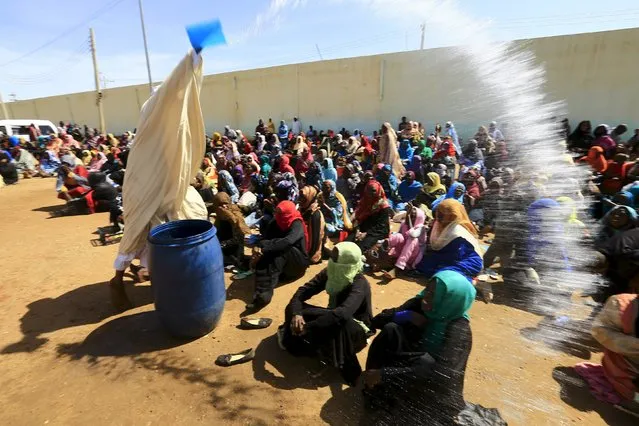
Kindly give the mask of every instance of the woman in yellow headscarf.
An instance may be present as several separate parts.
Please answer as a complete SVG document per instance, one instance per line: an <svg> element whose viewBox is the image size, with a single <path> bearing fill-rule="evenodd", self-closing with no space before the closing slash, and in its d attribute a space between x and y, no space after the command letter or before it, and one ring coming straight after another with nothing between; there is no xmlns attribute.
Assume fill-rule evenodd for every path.
<svg viewBox="0 0 639 426"><path fill-rule="evenodd" d="M428 244L429 249L424 254L421 262L415 268L429 278L439 271L448 270L457 271L471 280L480 273L483 267L482 251L477 238L477 231L469 218L463 205L457 200L451 198L441 201L435 210L435 220L431 229Z"/></svg>
<svg viewBox="0 0 639 426"><path fill-rule="evenodd" d="M417 196L415 200L415 206L423 205L430 209L432 208L432 203L442 195L446 194L446 188L441 182L440 176L435 172L431 172L426 175L421 191Z"/></svg>
<svg viewBox="0 0 639 426"><path fill-rule="evenodd" d="M119 146L120 143L119 142L114 136L114 135L110 133L111 134L107 134L107 141L110 146L114 148Z"/></svg>

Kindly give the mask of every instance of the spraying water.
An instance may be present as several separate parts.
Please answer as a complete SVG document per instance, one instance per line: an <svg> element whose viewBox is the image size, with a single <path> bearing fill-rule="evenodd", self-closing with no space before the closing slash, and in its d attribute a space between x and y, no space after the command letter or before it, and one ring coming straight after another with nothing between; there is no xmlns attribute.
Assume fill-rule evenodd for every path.
<svg viewBox="0 0 639 426"><path fill-rule="evenodd" d="M490 38L490 22L481 21L470 16L454 1L428 0L332 0L333 6L342 3L361 3L382 16L391 18L411 16L411 20L427 22L430 27L444 31L450 29L451 19L455 22L454 31L447 31L454 43L463 46L456 48L456 54L476 76L482 100L481 108L491 111L495 120L501 124L510 140L508 148L512 161L510 165L520 172L523 180L530 182L521 189L530 196L523 200L509 200L502 205L497 220L503 231L513 230L514 246L534 259L516 269L515 281L523 284L522 302L526 304L534 303L535 312L550 316L558 316L571 309L570 292L591 292L597 277L586 270L585 266L591 259L591 250L585 245L579 245L580 230L565 228L566 208L544 210L539 233L534 239L553 238L545 249L529 253L530 242L520 226L528 221L528 206L535 198L546 197L557 198L562 196L572 198L580 217L587 218L586 205L579 196L579 184L585 177L583 170L574 166L565 153L565 145L560 135L557 117L564 117L564 105L557 103L549 102L544 92L545 70L535 63L534 55L511 42L495 43ZM273 0L267 10L256 17L248 32L259 33L268 20L278 20L285 11L304 6L308 2L301 0ZM534 272L525 270L531 266L538 266ZM450 118L463 122L464 116ZM522 220L516 221L512 218L523 216ZM571 261L571 266L567 265L567 256ZM553 249L559 249L561 253L554 253ZM570 247L570 255L565 251Z"/></svg>
<svg viewBox="0 0 639 426"><path fill-rule="evenodd" d="M543 68L535 63L534 55L513 43L493 43L489 34L490 25L468 16L454 1L418 0L334 0L333 3L361 3L390 19L411 16L411 20L427 22L430 27L447 31L458 45L464 45L455 50L457 56L474 74L481 87L477 87L482 109L490 111L495 120L500 123L508 141L510 166L520 174L520 196L503 201L497 216L497 233L508 234L511 248L519 254L504 274L505 286L512 289L518 306L546 317L544 321L546 325L536 337L549 344L558 341L572 341L588 330L563 317L582 302L575 304L570 300L573 293L593 293L598 277L587 268L592 256L592 243L583 244L583 229L566 225L574 209L590 230L595 228L586 211L586 204L578 189L586 177L584 171L573 164L565 153L565 143L561 136L557 117L564 117L564 106L559 103L549 102L544 92L545 74ZM305 2L297 0L274 0L267 11L257 17L251 31L258 31L267 19L275 19L288 8L302 7ZM529 209L532 202L541 198L555 199L568 196L573 201L559 206L553 201L543 202ZM460 106L461 116L450 118L464 122L464 106ZM501 259L503 269L505 257L511 253L509 249ZM451 20L454 21L454 30L450 31ZM524 231L530 227L530 234Z"/></svg>

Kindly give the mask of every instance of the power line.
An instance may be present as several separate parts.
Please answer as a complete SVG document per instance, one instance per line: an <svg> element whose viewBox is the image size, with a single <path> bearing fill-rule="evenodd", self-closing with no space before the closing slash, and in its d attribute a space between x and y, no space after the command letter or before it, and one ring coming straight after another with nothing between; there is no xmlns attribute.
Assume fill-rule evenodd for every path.
<svg viewBox="0 0 639 426"><path fill-rule="evenodd" d="M78 58L83 55L87 55L90 51L89 47L88 40L85 40L70 53L68 57L55 64L46 71L35 74L28 75L20 74L21 75L6 73L0 75L2 79L13 84L22 85L33 85L42 83L50 80L57 76L60 72L73 67L79 63Z"/></svg>
<svg viewBox="0 0 639 426"><path fill-rule="evenodd" d="M51 45L57 41L65 37L75 31L83 27L126 0L110 0L108 3L99 9L84 20L77 24L50 40L36 48L20 56L0 65L0 67L4 67L19 61Z"/></svg>

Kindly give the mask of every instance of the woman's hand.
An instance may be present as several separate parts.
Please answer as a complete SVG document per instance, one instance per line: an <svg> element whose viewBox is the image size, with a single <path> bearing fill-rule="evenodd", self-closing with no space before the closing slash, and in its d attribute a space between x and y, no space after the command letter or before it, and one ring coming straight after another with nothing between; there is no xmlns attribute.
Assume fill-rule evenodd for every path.
<svg viewBox="0 0 639 426"><path fill-rule="evenodd" d="M377 369L378 370L368 370L362 373L361 379L365 387L371 388L381 383L382 379L381 374L381 370Z"/></svg>
<svg viewBox="0 0 639 426"><path fill-rule="evenodd" d="M298 336L305 334L305 322L303 316L299 315L294 315L291 321L291 330L293 334L293 335Z"/></svg>
<svg viewBox="0 0 639 426"><path fill-rule="evenodd" d="M363 240L365 238L367 234L365 232L361 232L357 231L356 234L356 240L359 241Z"/></svg>

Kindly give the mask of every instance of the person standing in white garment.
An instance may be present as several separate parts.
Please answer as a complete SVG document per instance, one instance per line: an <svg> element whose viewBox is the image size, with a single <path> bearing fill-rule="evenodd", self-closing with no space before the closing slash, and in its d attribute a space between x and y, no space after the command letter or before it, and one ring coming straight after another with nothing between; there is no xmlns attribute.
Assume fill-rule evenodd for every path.
<svg viewBox="0 0 639 426"><path fill-rule="evenodd" d="M453 144L457 153L461 154L462 150L462 148L459 141L459 138L454 125L452 121L447 121L445 126L446 130L446 134L452 138Z"/></svg>
<svg viewBox="0 0 639 426"><path fill-rule="evenodd" d="M297 117L294 117L291 129L294 135L296 136L300 134L302 130L302 126L300 121L299 121Z"/></svg>
<svg viewBox="0 0 639 426"><path fill-rule="evenodd" d="M494 121L490 123L489 128L489 134L492 139L496 142L504 141L505 139L501 131L497 126L497 122Z"/></svg>
<svg viewBox="0 0 639 426"><path fill-rule="evenodd" d="M136 137L129 154L123 189L124 231L114 265L115 274L110 283L112 303L119 310L129 309L132 305L126 294L123 281L124 273L134 259L140 259L141 268L148 268L147 235L153 227L168 221L186 219L207 219L207 208L198 192L190 184L199 170L206 144L204 123L199 98L202 81L202 57L192 50L180 62L169 76L144 104L138 121Z"/></svg>

